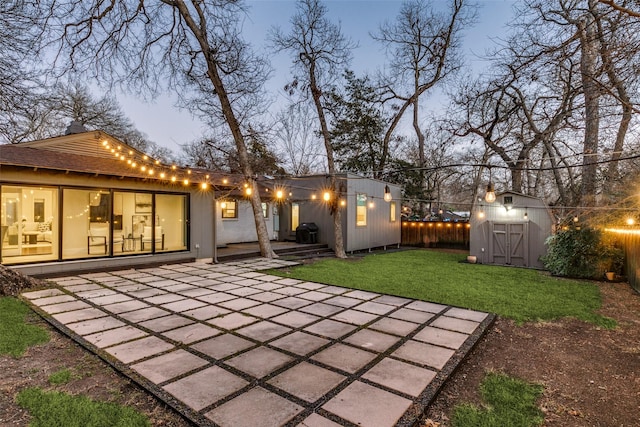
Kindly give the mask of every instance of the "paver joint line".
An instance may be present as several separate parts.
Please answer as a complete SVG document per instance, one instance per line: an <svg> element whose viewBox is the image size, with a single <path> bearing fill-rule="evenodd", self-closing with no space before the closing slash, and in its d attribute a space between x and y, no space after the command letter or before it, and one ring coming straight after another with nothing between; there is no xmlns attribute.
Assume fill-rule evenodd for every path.
<svg viewBox="0 0 640 427"><path fill-rule="evenodd" d="M407 427L413 424L455 369L494 321L495 315L427 302L267 275L258 271L269 268L278 268L293 263L261 258L226 264L190 263L71 276L54 279L56 288L22 294L35 310L54 326L198 425L236 424L247 411L235 409L246 407L250 395L260 402L251 414L262 417L263 425L298 425L307 419L345 426L371 425ZM212 383L224 385L212 391L202 387Z"/></svg>

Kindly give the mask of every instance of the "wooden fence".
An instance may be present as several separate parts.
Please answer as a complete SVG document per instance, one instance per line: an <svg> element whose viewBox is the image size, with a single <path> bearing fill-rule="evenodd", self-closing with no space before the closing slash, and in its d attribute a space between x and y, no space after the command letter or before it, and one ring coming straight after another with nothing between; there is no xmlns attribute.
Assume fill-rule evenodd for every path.
<svg viewBox="0 0 640 427"><path fill-rule="evenodd" d="M630 284L636 291L640 292L640 230L632 230L637 232L636 233L632 232L622 233L619 234L619 241L623 244L625 255L625 271Z"/></svg>
<svg viewBox="0 0 640 427"><path fill-rule="evenodd" d="M463 222L439 222L403 221L402 225L401 244L408 246L416 246L438 248L448 248L469 249L469 238L470 224Z"/></svg>

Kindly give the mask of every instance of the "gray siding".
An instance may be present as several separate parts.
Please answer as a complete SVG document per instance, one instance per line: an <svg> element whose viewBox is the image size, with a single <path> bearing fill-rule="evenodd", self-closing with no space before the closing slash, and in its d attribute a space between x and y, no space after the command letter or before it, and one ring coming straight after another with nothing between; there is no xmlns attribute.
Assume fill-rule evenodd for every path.
<svg viewBox="0 0 640 427"><path fill-rule="evenodd" d="M539 258L546 254L545 240L552 234L553 226L553 219L548 208L540 199L511 192L507 192L499 195L494 203L478 202L474 205L473 214L470 220L470 254L477 257L478 262L489 264L494 263L492 247L495 253L495 242L492 242L494 228L499 224L526 224L526 239L528 259L525 267L544 268ZM513 207L508 211L503 204L504 196L512 197ZM482 212L485 217L480 217Z"/></svg>
<svg viewBox="0 0 640 427"><path fill-rule="evenodd" d="M345 202L345 206L341 207L342 224L345 249L348 252L399 244L401 240L401 223L400 219L401 199L401 191L400 187L376 180L364 178L351 174L344 174L339 176L339 182L343 190L341 197ZM328 178L324 176L315 176L299 179L289 180L285 183L291 190L292 195L281 207L279 240L295 240L295 230L291 228L291 203L297 203L300 207L300 223L313 222L319 226L318 241L327 245L331 248L335 248L335 240L333 232L333 218L330 214L327 204L322 200L322 190L328 186ZM367 195L367 203L373 201L374 208L367 207L367 226L356 226L356 196L359 192ZM389 186L395 206L395 221L391 222L391 204L383 200L385 184ZM312 194L316 194L316 199L312 201Z"/></svg>

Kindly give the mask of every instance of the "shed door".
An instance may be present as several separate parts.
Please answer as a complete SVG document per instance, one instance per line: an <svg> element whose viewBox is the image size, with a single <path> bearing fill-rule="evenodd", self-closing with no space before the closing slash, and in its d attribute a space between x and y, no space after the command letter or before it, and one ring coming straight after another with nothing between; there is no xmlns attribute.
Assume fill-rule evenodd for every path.
<svg viewBox="0 0 640 427"><path fill-rule="evenodd" d="M495 264L522 266L529 266L528 251L528 223L524 222L522 223L493 223L490 248L491 262Z"/></svg>

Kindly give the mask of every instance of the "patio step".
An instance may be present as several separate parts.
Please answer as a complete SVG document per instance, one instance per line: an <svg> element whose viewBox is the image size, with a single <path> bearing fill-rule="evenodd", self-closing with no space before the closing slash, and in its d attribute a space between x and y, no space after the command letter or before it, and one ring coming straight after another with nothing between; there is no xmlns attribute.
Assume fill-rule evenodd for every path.
<svg viewBox="0 0 640 427"><path fill-rule="evenodd" d="M295 247L290 247L278 249L274 249L275 253L280 256L292 257L301 259L319 256L333 256L333 251L325 244L309 244L305 245L298 245ZM256 248L256 250L228 253L230 254L218 253L217 257L219 262L229 261L243 259L261 257L260 250Z"/></svg>
<svg viewBox="0 0 640 427"><path fill-rule="evenodd" d="M279 255L288 257L293 256L299 258L308 258L320 256L334 256L334 251L325 244L312 244L294 248L290 248L278 250L274 251Z"/></svg>

